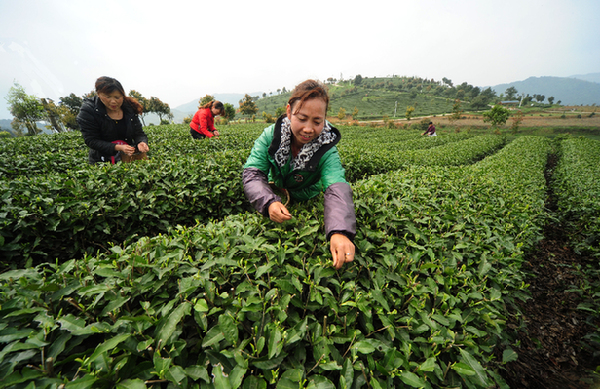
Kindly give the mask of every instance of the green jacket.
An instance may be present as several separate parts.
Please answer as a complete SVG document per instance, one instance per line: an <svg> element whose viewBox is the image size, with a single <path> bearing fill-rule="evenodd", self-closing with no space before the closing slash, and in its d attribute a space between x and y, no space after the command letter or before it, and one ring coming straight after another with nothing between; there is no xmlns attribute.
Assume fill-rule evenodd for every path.
<svg viewBox="0 0 600 389"><path fill-rule="evenodd" d="M281 169L275 162L274 156L279 147L281 139L281 134L278 123L268 126L256 141L244 168L256 168L268 175L269 182L273 182L277 187L287 189L294 200L301 201L310 199L325 191L331 184L339 182L346 183L344 170L336 146L341 137L339 131L332 126L330 130L335 132L337 136L335 141L321 148L306 165L305 171L293 171L291 167L291 158Z"/></svg>
<svg viewBox="0 0 600 389"><path fill-rule="evenodd" d="M277 187L287 189L291 197L296 201L308 200L324 192L325 229L328 240L333 233L342 233L353 240L356 230L356 220L352 195L352 190L345 178L345 171L341 163L336 145L341 138L340 131L333 127L331 129L336 135L335 141L322 146L305 165L304 170L291 170L291 157L281 169L276 163L274 157L281 144L281 116L275 124L267 127L255 142L250 155L244 166L243 183L246 196L255 209L264 215L268 217L268 207L272 202L281 201L280 197L274 194L267 182L273 182Z"/></svg>

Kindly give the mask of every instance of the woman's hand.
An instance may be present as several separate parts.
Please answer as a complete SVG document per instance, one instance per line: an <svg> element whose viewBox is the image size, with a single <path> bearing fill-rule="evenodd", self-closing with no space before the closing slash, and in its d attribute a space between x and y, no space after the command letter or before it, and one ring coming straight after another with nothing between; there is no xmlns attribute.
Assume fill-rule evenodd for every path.
<svg viewBox="0 0 600 389"><path fill-rule="evenodd" d="M270 219L275 222L282 223L283 221L290 220L292 217L286 207L280 202L274 202L269 205L268 211Z"/></svg>
<svg viewBox="0 0 600 389"><path fill-rule="evenodd" d="M138 142L137 148L139 152L148 152L149 150L149 149L148 145L144 142L140 142L139 144Z"/></svg>
<svg viewBox="0 0 600 389"><path fill-rule="evenodd" d="M355 253L355 247L349 238L342 234L333 234L330 239L330 250L332 254L333 264L336 269L340 269L344 263L351 262L353 261Z"/></svg>
<svg viewBox="0 0 600 389"><path fill-rule="evenodd" d="M119 151L127 155L131 156L136 151L135 147L133 147L129 145L116 145L115 148L116 151Z"/></svg>
<svg viewBox="0 0 600 389"><path fill-rule="evenodd" d="M219 131L215 130L213 133L214 135L218 137L220 135Z"/></svg>

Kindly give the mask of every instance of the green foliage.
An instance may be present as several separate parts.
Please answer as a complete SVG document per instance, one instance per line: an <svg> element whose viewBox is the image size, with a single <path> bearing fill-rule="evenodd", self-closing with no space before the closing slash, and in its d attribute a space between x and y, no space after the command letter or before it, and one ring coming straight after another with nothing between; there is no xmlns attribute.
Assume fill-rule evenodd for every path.
<svg viewBox="0 0 600 389"><path fill-rule="evenodd" d="M228 103L224 103L224 107L225 113L224 117L228 119L230 121L234 120L236 113L235 107L232 104Z"/></svg>
<svg viewBox="0 0 600 389"><path fill-rule="evenodd" d="M148 101L148 112L156 113L159 117L161 125L164 124L169 124L169 121L163 119L168 119L173 120L173 115L170 110L170 108L168 104L162 102L159 98L155 97L151 97Z"/></svg>
<svg viewBox="0 0 600 389"><path fill-rule="evenodd" d="M244 99L240 101L240 105L239 108L241 113L245 115L251 115L255 114L258 110L257 106L252 97L247 94L242 98Z"/></svg>
<svg viewBox="0 0 600 389"><path fill-rule="evenodd" d="M30 136L40 133L42 131L36 126L36 121L44 119L45 115L43 106L40 100L36 97L32 95L27 95L24 88L16 82L10 89L6 99L9 106L10 113L14 116L14 120L25 125Z"/></svg>
<svg viewBox="0 0 600 389"><path fill-rule="evenodd" d="M207 95L205 96L199 100L199 104L198 108L199 108L204 105L210 102L215 100L214 96L210 95Z"/></svg>
<svg viewBox="0 0 600 389"><path fill-rule="evenodd" d="M450 117L450 121L452 122L460 119L460 118L462 114L461 100L459 99L455 99L452 109L452 114Z"/></svg>
<svg viewBox="0 0 600 389"><path fill-rule="evenodd" d="M408 120L410 120L415 110L415 108L411 106L410 106L406 108L405 118Z"/></svg>
<svg viewBox="0 0 600 389"><path fill-rule="evenodd" d="M587 252L600 257L600 213L600 172L598 168L600 164L600 141L580 137L578 138L566 138L560 142L560 159L554 173L554 190L558 198L558 205L561 218L567 222L569 230L573 235L576 250L580 252Z"/></svg>
<svg viewBox="0 0 600 389"><path fill-rule="evenodd" d="M340 107L340 108L337 115L338 119L342 120L345 119L346 115L346 110L342 107Z"/></svg>
<svg viewBox="0 0 600 389"><path fill-rule="evenodd" d="M542 236L547 217L545 167L552 146L546 137L520 137L509 143L503 136L459 134L423 138L420 131L343 126L339 152L354 193L357 220L356 259L336 272L323 232L323 198L289 206L294 219L278 225L248 209L241 186L241 166L265 124L228 126L217 139L206 142L191 141L186 124L146 128L151 144L150 160L127 164L87 166L87 150L79 134L68 133L32 138L4 139L0 144L0 257L4 259L0 287L0 388L53 387L138 388L151 382L168 387L195 388L339 387L346 388L438 387L471 388L506 387L498 373L504 363L517 359L519 349L512 344L505 324L509 315L521 315L515 301L529 298L521 263ZM568 139L561 142L561 161L557 168L561 215L580 224L573 231L591 226L583 240L598 233L597 187L598 143ZM20 266L28 258L45 261L33 267Z"/></svg>
<svg viewBox="0 0 600 389"><path fill-rule="evenodd" d="M336 117L341 107L356 107L360 113L354 116L353 120L371 120L380 119L384 115L392 117L396 106L415 106L415 115L430 115L451 111L452 104L447 101L447 95L455 95L456 91L448 92L447 88L436 89L440 86L431 80L426 80L410 77L366 78L360 77L361 81L357 85L356 81L339 82L335 85L329 85L330 101L328 113ZM276 112L278 108L286 105L290 93L264 97L255 101L260 112L264 111L273 115L278 116ZM411 97L410 90L418 85L416 97Z"/></svg>
<svg viewBox="0 0 600 389"><path fill-rule="evenodd" d="M517 89L513 86L509 87L508 87L505 92L506 100L515 100L517 97L517 93L518 93Z"/></svg>
<svg viewBox="0 0 600 389"><path fill-rule="evenodd" d="M493 127L497 127L497 126L505 124L511 112L505 107L501 105L497 104L489 111L483 112L484 122L491 122Z"/></svg>
<svg viewBox="0 0 600 389"><path fill-rule="evenodd" d="M252 212L187 227L179 226L163 235L112 247L109 251L72 260L5 272L0 275L0 336L3 341L0 387L51 386L65 383L101 387L134 387L150 380L160 380L178 387L298 387L335 387L334 382L350 387L449 387L482 388L504 384L495 372L502 363L495 360L494 349L509 340L504 338L506 318L516 299L527 296L520 267L524 254L540 237L544 219L545 180L543 172L550 143L543 138L520 138L492 156L470 166L444 167L415 166L362 180L353 185L359 227L356 239L357 257L340 272L333 269L322 229L322 199L292 206L294 220L280 225ZM365 139L363 130L348 134L349 143Z"/></svg>

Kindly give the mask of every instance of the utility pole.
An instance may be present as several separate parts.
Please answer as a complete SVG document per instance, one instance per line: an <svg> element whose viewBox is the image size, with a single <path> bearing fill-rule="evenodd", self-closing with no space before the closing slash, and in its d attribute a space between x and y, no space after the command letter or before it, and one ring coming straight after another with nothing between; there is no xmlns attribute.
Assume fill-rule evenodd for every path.
<svg viewBox="0 0 600 389"><path fill-rule="evenodd" d="M396 117L397 103L397 101L395 101L394 116L395 117Z"/></svg>

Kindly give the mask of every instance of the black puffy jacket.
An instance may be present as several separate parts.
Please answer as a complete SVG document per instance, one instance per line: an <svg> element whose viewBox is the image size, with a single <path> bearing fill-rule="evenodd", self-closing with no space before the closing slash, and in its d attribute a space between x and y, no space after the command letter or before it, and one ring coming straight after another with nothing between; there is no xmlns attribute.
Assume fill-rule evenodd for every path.
<svg viewBox="0 0 600 389"><path fill-rule="evenodd" d="M127 127L125 139L119 135L115 127L114 121L108 116L105 106L98 97L84 99L79 113L77 117L77 121L81 129L82 135L86 144L90 148L89 155L89 163L104 162L109 161L111 156L116 155L114 140L123 140L133 147L142 142L148 144L148 140L138 116L126 101L123 102L122 109L124 114L123 118L126 122Z"/></svg>

